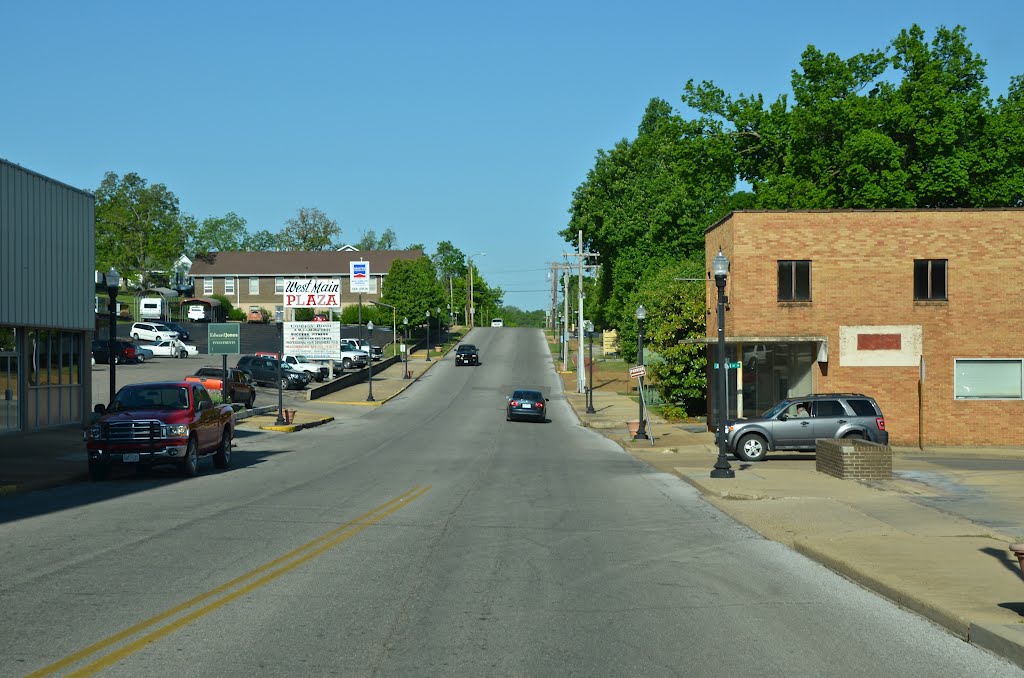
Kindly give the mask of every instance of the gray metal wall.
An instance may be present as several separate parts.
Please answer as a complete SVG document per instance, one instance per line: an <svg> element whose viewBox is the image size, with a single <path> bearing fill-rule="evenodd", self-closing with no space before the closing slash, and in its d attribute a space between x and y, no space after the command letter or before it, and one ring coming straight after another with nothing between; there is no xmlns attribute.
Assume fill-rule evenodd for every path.
<svg viewBox="0 0 1024 678"><path fill-rule="evenodd" d="M63 184L0 159L0 325L7 325L91 331L94 327L95 199L92 194Z"/></svg>

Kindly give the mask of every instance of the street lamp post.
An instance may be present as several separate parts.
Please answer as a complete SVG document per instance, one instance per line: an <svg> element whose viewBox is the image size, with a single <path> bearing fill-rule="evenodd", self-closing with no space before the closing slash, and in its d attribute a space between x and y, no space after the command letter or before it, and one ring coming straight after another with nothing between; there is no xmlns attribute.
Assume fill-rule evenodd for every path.
<svg viewBox="0 0 1024 678"><path fill-rule="evenodd" d="M368 354L368 375L369 393L366 400L369 402L375 402L373 395L372 354ZM372 332L374 328L374 325L372 321L368 321L367 326L368 335L367 342L368 349L372 344Z"/></svg>
<svg viewBox="0 0 1024 678"><path fill-rule="evenodd" d="M467 291L468 297L467 319L471 328L475 327L475 311L474 288L473 270L472 265L473 258L481 256L486 256L486 252L481 252L468 257L467 269L469 282Z"/></svg>
<svg viewBox="0 0 1024 678"><path fill-rule="evenodd" d="M117 296L120 284L120 275L112 266L105 276L108 290L109 300L109 396L108 402L112 402L116 391L116 376L115 372L117 360L116 343L116 324Z"/></svg>
<svg viewBox="0 0 1024 678"><path fill-rule="evenodd" d="M452 305L448 303L447 308L447 324L452 324ZM445 342L447 343L450 333L446 325L445 338Z"/></svg>
<svg viewBox="0 0 1024 678"><path fill-rule="evenodd" d="M431 361L430 352L430 340L429 336L430 324L430 313L429 308L426 312L426 361L429 362Z"/></svg>
<svg viewBox="0 0 1024 678"><path fill-rule="evenodd" d="M403 338L403 345L404 349L403 354L403 358L405 367L403 377L403 379L411 379L408 368L408 356L409 352L408 341L408 317L404 317L403 320L404 327Z"/></svg>
<svg viewBox="0 0 1024 678"><path fill-rule="evenodd" d="M593 390L594 386L593 373L593 335L594 329L593 322L588 320L586 329L589 337L589 384L587 392L587 406L586 413L591 414L596 414L593 402Z"/></svg>
<svg viewBox="0 0 1024 678"><path fill-rule="evenodd" d="M442 321L441 310L439 306L436 309L438 325L438 339L439 344L444 344L442 337ZM442 357L439 353L439 359Z"/></svg>
<svg viewBox="0 0 1024 678"><path fill-rule="evenodd" d="M718 338L717 343L718 379L717 395L719 420L717 431L719 453L714 468L709 475L713 478L734 478L735 474L731 467L727 458L726 447L726 416L727 400L726 393L728 386L728 366L726 361L725 322L724 312L727 301L725 290L729 269L729 261L721 249L712 261L712 268L717 289Z"/></svg>
<svg viewBox="0 0 1024 678"><path fill-rule="evenodd" d="M633 439L636 440L648 440L649 438L645 429L645 407L643 390L644 382L644 377L641 373L639 377L639 412L640 418L637 432ZM635 314L638 321L638 349L637 366L644 366L643 344L644 334L644 322L646 315L646 310L643 305L639 305Z"/></svg>

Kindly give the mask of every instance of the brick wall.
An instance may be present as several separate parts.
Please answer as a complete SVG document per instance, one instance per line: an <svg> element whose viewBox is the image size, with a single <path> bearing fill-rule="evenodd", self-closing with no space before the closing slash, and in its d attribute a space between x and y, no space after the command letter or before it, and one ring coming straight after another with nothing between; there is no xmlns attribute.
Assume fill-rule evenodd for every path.
<svg viewBox="0 0 1024 678"><path fill-rule="evenodd" d="M817 439L816 444L816 470L840 479L859 480L871 480L888 479L892 477L892 453L890 447L862 440L845 440Z"/></svg>
<svg viewBox="0 0 1024 678"><path fill-rule="evenodd" d="M1006 438L1006 423L1024 417L1024 400L954 400L954 360L958 358L1024 358L1024 242L1024 209L999 210L893 210L875 211L735 212L706 233L707 271L720 246L732 262L726 293L730 303L726 319L727 336L828 336L830 349L828 364L818 364L813 374L815 392L861 392L875 397L884 412L891 445L918 445L919 407L923 408L923 441L925 445L1020 445L1019 440ZM839 326L920 325L927 373L920 403L918 396L919 366L873 367L842 365L839 356ZM777 264L778 260L812 260L811 302L778 302L777 297ZM948 301L914 301L913 264L915 259L947 259ZM715 285L708 284L708 337L715 337Z"/></svg>

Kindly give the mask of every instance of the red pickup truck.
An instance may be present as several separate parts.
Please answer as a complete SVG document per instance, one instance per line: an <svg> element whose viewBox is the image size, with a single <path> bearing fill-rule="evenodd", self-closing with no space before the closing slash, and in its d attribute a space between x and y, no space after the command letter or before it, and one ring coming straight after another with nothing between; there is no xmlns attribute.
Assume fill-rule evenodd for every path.
<svg viewBox="0 0 1024 678"><path fill-rule="evenodd" d="M145 467L172 464L177 466L185 477L197 476L200 456L212 455L214 466L223 469L229 467L236 421L233 408L229 405L216 405L205 388L200 382L175 382L153 382L128 385L118 390L109 406L99 404L94 407L97 419L85 434L89 471L93 480L105 480L115 465Z"/></svg>

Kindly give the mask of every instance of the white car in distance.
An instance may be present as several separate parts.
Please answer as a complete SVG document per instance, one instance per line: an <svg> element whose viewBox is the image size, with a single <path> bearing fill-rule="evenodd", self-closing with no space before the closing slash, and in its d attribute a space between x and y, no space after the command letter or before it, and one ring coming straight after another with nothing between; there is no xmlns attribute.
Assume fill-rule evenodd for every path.
<svg viewBox="0 0 1024 678"><path fill-rule="evenodd" d="M154 356L185 358L198 355L198 351L197 346L177 341L171 341L165 340L147 344L146 347L153 352Z"/></svg>

